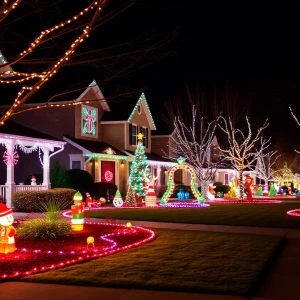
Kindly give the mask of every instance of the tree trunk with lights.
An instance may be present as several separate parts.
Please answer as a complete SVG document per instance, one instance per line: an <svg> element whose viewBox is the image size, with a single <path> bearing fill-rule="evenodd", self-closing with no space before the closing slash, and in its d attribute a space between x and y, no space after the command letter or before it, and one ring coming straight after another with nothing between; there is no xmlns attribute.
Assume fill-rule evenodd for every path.
<svg viewBox="0 0 300 300"><path fill-rule="evenodd" d="M238 171L239 185L239 192L238 197L240 201L243 201L244 197L244 190L243 175L243 169L239 169Z"/></svg>

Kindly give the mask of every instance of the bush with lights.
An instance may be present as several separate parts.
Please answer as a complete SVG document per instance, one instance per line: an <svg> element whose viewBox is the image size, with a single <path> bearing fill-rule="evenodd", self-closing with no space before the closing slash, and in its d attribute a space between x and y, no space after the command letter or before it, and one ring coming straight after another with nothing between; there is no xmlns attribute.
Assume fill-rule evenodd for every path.
<svg viewBox="0 0 300 300"><path fill-rule="evenodd" d="M41 205L46 204L50 201L56 201L62 203L63 207L60 209L66 209L70 207L73 201L73 196L76 191L72 189L57 188L59 189L46 190L38 191L18 191L13 195L12 204L15 209L19 211L28 212L35 212L40 211Z"/></svg>

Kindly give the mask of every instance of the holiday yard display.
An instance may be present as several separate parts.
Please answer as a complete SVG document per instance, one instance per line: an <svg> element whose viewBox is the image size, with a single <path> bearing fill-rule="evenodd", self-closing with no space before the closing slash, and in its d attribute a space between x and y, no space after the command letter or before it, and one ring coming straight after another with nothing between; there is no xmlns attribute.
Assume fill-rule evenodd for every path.
<svg viewBox="0 0 300 300"><path fill-rule="evenodd" d="M4 151L3 158L3 162L7 165L16 165L18 162L19 156L18 152L13 149L9 148L8 149Z"/></svg>
<svg viewBox="0 0 300 300"><path fill-rule="evenodd" d="M129 184L128 189L126 196L126 200L125 201L127 206L132 207L138 206L137 205L135 195L133 192L131 184Z"/></svg>
<svg viewBox="0 0 300 300"><path fill-rule="evenodd" d="M37 185L36 179L35 176L32 176L31 179L31 185L33 185L33 186Z"/></svg>
<svg viewBox="0 0 300 300"><path fill-rule="evenodd" d="M119 207L123 206L124 203L119 190L118 188L117 191L113 200L113 204L115 207Z"/></svg>
<svg viewBox="0 0 300 300"><path fill-rule="evenodd" d="M158 169L158 173L157 176L153 176L150 178L148 177L146 172L144 172L144 177L146 182L148 186L147 192L145 200L145 206L147 207L152 206L156 206L156 200L157 200L155 191L154 187L156 182L160 175L160 169Z"/></svg>
<svg viewBox="0 0 300 300"><path fill-rule="evenodd" d="M246 182L245 187L247 191L247 201L253 201L252 193L251 186L252 188L253 178L251 176L247 175L246 178Z"/></svg>
<svg viewBox="0 0 300 300"><path fill-rule="evenodd" d="M14 221L14 219L12 213L12 209L8 208L5 204L1 203L0 204L0 253L10 253L15 251L15 240L14 235L15 237L16 232L15 228L12 225Z"/></svg>
<svg viewBox="0 0 300 300"><path fill-rule="evenodd" d="M90 208L91 206L92 208L93 202L91 195L90 197L90 192L89 194L87 191L86 196L85 206Z"/></svg>
<svg viewBox="0 0 300 300"><path fill-rule="evenodd" d="M257 196L263 196L263 192L262 187L260 184L257 191Z"/></svg>
<svg viewBox="0 0 300 300"><path fill-rule="evenodd" d="M213 182L212 181L209 185L209 187L207 195L209 200L213 200L215 199L216 191L215 193L214 188L216 188L216 186L213 186Z"/></svg>
<svg viewBox="0 0 300 300"><path fill-rule="evenodd" d="M266 184L268 183L264 184L263 191L263 196L268 196L269 192L268 188L268 184Z"/></svg>
<svg viewBox="0 0 300 300"><path fill-rule="evenodd" d="M132 189L133 193L137 193L145 198L144 185L146 182L144 175L147 169L147 159L145 154L144 147L142 142L143 138L143 134L139 133L138 136L138 143L137 148L135 152L135 156L130 169L129 182L130 185Z"/></svg>
<svg viewBox="0 0 300 300"><path fill-rule="evenodd" d="M169 173L169 177L167 185L167 189L163 196L162 197L160 203L161 205L165 205L169 199L169 198L173 193L175 186L174 179L174 175L175 171L181 169L187 171L191 174L191 190L194 195L196 198L199 204L204 204L205 200L204 198L199 191L197 187L196 181L197 179L196 174L193 168L184 163L186 159L181 156L177 158L177 165L172 168Z"/></svg>
<svg viewBox="0 0 300 300"><path fill-rule="evenodd" d="M84 205L82 201L82 195L79 191L73 196L74 203L71 207L72 215L71 223L72 225L72 229L75 231L79 231L83 230L84 224Z"/></svg>
<svg viewBox="0 0 300 300"><path fill-rule="evenodd" d="M275 188L273 183L271 183L270 186L269 196L273 196L272 197L277 195Z"/></svg>

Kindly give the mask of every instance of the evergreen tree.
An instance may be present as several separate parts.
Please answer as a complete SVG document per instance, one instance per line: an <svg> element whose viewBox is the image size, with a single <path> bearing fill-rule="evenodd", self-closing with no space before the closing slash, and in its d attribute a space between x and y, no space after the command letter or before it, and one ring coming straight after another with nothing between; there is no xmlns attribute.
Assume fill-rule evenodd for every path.
<svg viewBox="0 0 300 300"><path fill-rule="evenodd" d="M262 186L259 186L257 192L258 197L259 196L263 196L263 193Z"/></svg>
<svg viewBox="0 0 300 300"><path fill-rule="evenodd" d="M68 174L66 170L60 163L58 160L54 160L51 164L50 169L50 177L51 187L54 188L67 188L71 187Z"/></svg>
<svg viewBox="0 0 300 300"><path fill-rule="evenodd" d="M273 183L271 183L269 194L269 196L276 196L277 194Z"/></svg>
<svg viewBox="0 0 300 300"><path fill-rule="evenodd" d="M142 142L143 135L141 133L139 134L138 135L138 143L137 148L135 152L135 157L133 161L130 169L129 184L131 184L133 193L137 193L145 198L144 187L143 188L145 181L144 175L146 170L147 172L147 159Z"/></svg>
<svg viewBox="0 0 300 300"><path fill-rule="evenodd" d="M133 192L131 184L129 184L127 193L125 203L126 201L127 206L131 207L135 207L136 205L136 201L135 196Z"/></svg>

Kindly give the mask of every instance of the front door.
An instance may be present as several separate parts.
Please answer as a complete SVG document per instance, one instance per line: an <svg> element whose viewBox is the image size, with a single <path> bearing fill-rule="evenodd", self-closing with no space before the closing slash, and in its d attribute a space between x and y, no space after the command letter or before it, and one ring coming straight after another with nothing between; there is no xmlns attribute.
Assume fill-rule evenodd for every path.
<svg viewBox="0 0 300 300"><path fill-rule="evenodd" d="M114 184L116 183L115 176L115 162L113 161L101 161L101 182L108 182Z"/></svg>

